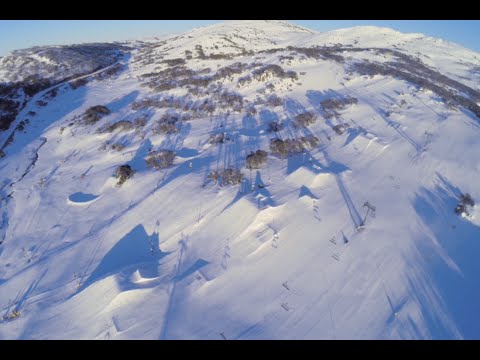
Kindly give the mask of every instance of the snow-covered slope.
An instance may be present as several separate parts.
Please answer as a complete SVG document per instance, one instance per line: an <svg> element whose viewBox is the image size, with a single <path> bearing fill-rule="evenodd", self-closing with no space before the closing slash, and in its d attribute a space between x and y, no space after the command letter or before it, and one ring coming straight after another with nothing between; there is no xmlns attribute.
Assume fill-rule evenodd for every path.
<svg viewBox="0 0 480 360"><path fill-rule="evenodd" d="M478 206L465 205L462 217L454 212L463 193L479 202L480 141L478 77L479 53L418 34L402 34L389 29L366 27L318 33L281 21L249 21L218 24L162 40L132 43L133 51L113 65L37 93L18 115L10 129L0 134L0 252L0 339L78 338L115 339L357 339L480 338L480 318L476 309L480 294L477 283L480 221ZM136 172L119 187L115 175L120 165L128 165ZM156 155L161 169L152 168Z"/></svg>

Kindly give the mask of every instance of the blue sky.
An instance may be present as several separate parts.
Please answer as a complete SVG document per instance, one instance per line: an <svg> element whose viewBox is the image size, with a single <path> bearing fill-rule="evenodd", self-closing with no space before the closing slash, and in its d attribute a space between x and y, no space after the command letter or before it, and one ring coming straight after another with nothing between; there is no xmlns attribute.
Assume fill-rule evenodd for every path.
<svg viewBox="0 0 480 360"><path fill-rule="evenodd" d="M219 21L213 20L61 20L0 20L0 56L4 56L11 50L39 45L62 44L124 40L186 31L192 28L208 25ZM360 25L370 25L390 27L403 32L418 32L452 41L480 52L480 20L290 20L295 23L319 31L324 31Z"/></svg>

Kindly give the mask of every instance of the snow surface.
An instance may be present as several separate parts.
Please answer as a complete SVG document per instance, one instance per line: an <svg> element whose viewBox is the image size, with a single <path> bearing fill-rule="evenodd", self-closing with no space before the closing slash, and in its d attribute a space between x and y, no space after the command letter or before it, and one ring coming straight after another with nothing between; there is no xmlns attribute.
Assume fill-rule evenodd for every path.
<svg viewBox="0 0 480 360"><path fill-rule="evenodd" d="M96 127L133 117L132 102L151 96L137 76L151 71L157 65L138 66L135 51L125 71L118 77L61 92L45 107L37 107L34 97L17 119L33 109L38 115L5 151L8 155L0 160L0 287L0 333L2 339L408 339L480 339L479 285L480 215L477 205L467 219L456 216L453 210L461 192L480 200L479 119L469 112L451 110L432 93L395 78L348 75L340 64L326 60L293 60L285 69L303 73L293 88L276 82L276 93L287 101L273 109L259 104L254 120L243 112L195 119L182 124L182 131L172 135L155 135L149 130L163 110L152 110L144 139L134 130L109 134L95 134ZM208 55L216 44L226 53L237 51L224 38L227 33L248 50L342 43L366 47L397 45L403 52L428 56L439 71L452 73L460 82L464 72L458 62L479 65L479 54L420 34L402 34L389 29L366 27L341 30L320 34L282 22L228 22L197 29L159 45L154 51L173 60L200 43ZM269 154L267 165L251 174L245 167L245 156L258 148L269 151L265 124L274 118L287 121L306 109L317 114L317 122L304 129L285 128L279 135L286 139L292 132L319 137L319 147L285 159ZM336 135L331 129L340 119L324 119L318 103L326 98L350 95L359 100L341 112L341 120L351 125L343 135ZM205 180L209 171L231 165L241 167L246 179L241 185L220 187ZM91 106L103 104L113 111L93 127L81 126L59 130ZM144 159L150 148L166 148L178 152L172 167L157 171L147 168ZM114 168L127 163L138 172L121 187L115 187ZM207 137L220 125L236 139L233 143L210 145ZM187 64L191 69L216 68L239 60L193 60ZM260 84L253 82L238 91L253 103ZM98 150L107 139L127 145L123 151ZM279 63L277 54L262 54L261 63ZM365 201L377 209L368 215L362 231L358 231L366 213ZM7 318L15 309L21 313L16 319ZM241 61L253 61L254 57L244 56Z"/></svg>

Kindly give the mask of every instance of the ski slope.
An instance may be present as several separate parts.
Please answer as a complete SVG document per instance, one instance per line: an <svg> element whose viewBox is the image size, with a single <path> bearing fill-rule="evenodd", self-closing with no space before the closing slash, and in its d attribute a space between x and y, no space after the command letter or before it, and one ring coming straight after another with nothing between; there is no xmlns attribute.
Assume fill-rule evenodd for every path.
<svg viewBox="0 0 480 360"><path fill-rule="evenodd" d="M398 78L380 75L361 76L332 60L295 57L288 62L278 57L289 52L257 53L264 49L337 44L371 47L394 47L410 56L418 53L428 66L466 85L478 89L478 78L461 79L480 62L479 54L450 43L416 34L402 34L389 29L366 27L318 33L283 22L245 21L211 25L146 47L155 61L142 65L146 50L140 46L120 62L125 67L117 76L95 79L76 89L60 83L58 95L42 107L37 104L43 93L33 97L18 116L15 125L30 111L37 113L22 133L18 132L0 160L0 311L0 339L480 339L480 313L475 309L480 299L478 283L480 240L480 211L477 204L466 218L453 213L461 193L468 193L479 203L480 120L470 111L449 107L434 93ZM169 67L160 61L181 58L201 43L208 58L189 59L185 66L196 71L209 68L211 73L234 62L276 64L298 73L298 81L269 78L282 102L278 107L254 102L267 83L254 80L241 87L236 82L250 70L219 81L225 89L242 94L245 107L240 111L222 111L181 122L179 132L162 135L153 131L156 121L171 109L131 108L135 102L161 95L144 86L142 75ZM283 139L314 135L320 143L309 150L283 158L269 151L269 142L276 136ZM146 166L145 158L151 150L166 149L177 152L172 166L157 171ZM230 167L240 168L245 178L239 185L221 186L207 177L210 172ZM97 128L141 116L148 119L144 129L97 133ZM70 124L94 105L105 105L111 112L94 125ZM359 101L340 109L338 116L326 118L321 101L352 96ZM250 172L244 165L247 154L260 149L269 152L266 165ZM116 187L115 168L126 163L137 172L120 187ZM308 110L317 116L316 122L306 127L294 127L295 116ZM210 145L210 134L227 133L234 141ZM285 128L274 135L266 130L270 121L284 122ZM238 54L230 60L209 58L216 51ZM186 88L175 88L164 92L175 97L186 95ZM119 152L104 147L106 141L126 146ZM338 136L332 126L349 123L344 133ZM256 115L246 113L247 102L256 106ZM366 201L376 209L367 213ZM239 47L256 54L245 54Z"/></svg>

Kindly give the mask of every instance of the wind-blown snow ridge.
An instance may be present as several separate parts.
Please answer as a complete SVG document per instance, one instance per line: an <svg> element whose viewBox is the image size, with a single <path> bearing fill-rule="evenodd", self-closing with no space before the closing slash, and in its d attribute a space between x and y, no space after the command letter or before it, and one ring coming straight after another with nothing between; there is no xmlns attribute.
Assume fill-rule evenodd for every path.
<svg viewBox="0 0 480 360"><path fill-rule="evenodd" d="M281 21L249 21L216 24L159 40L131 41L118 52L104 49L105 63L92 67L90 56L67 78L63 72L48 72L53 61L63 70L71 61L44 57L50 48L21 51L7 60L1 58L0 72L6 80L18 77L13 62L27 68L32 64L54 84L34 82L7 88L1 103L6 114L13 101L24 101L0 136L0 339L434 339L479 338L478 287L479 187L480 120L479 53L418 34L402 34L390 29L363 27L320 33ZM78 46L73 50L85 54L93 48ZM476 203L465 202L467 192Z"/></svg>

